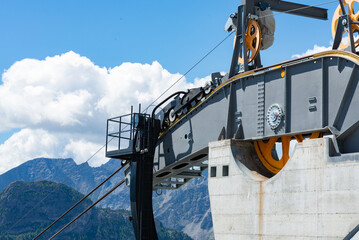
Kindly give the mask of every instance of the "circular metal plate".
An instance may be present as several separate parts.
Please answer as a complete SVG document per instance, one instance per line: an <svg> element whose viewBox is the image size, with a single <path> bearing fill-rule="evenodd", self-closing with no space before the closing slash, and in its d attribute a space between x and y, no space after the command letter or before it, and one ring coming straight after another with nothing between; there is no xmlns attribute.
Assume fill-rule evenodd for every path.
<svg viewBox="0 0 359 240"><path fill-rule="evenodd" d="M267 116L266 119L269 126L272 130L274 130L278 128L282 121L284 114L279 104L274 104L270 106L267 112Z"/></svg>

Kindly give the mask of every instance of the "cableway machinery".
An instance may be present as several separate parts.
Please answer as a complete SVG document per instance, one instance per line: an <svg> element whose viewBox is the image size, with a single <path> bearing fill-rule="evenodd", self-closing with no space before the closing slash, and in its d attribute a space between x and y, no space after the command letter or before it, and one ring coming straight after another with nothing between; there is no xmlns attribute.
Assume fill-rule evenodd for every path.
<svg viewBox="0 0 359 240"><path fill-rule="evenodd" d="M226 25L226 30L235 32L234 50L230 69L227 74L213 73L211 82L202 87L174 93L154 108L151 115L138 112L115 118L109 119L107 125L107 136L106 157L129 160L130 167L126 172L130 187L132 219L136 239L157 239L152 208L152 190L163 189L177 189L193 178L200 177L208 165L208 142L224 139L234 139L251 144L252 151L247 160L249 168L268 178L278 173L288 161L290 140L301 142L306 138L317 138L327 134L331 136L331 155L359 152L359 68L359 57L356 52L359 41L353 37L359 30L359 13L354 12L354 4L358 0L340 0L332 21L333 49L331 50L262 68L260 52L264 45L263 25L261 19L274 16L262 14L270 10L323 20L327 20L327 9L277 0L243 0L236 13L231 15ZM282 154L279 158L276 150L276 142L282 145ZM348 37L343 39L345 32Z"/></svg>

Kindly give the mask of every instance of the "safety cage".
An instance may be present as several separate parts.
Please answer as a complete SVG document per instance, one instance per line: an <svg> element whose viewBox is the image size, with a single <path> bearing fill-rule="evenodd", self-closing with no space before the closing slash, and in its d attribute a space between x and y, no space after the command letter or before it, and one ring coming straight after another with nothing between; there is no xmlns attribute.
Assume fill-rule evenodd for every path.
<svg viewBox="0 0 359 240"><path fill-rule="evenodd" d="M150 115L141 113L134 113L131 106L131 113L124 115L108 119L107 121L106 136L106 157L113 158L131 160L131 156L145 152L150 143L149 134L151 125L150 122Z"/></svg>

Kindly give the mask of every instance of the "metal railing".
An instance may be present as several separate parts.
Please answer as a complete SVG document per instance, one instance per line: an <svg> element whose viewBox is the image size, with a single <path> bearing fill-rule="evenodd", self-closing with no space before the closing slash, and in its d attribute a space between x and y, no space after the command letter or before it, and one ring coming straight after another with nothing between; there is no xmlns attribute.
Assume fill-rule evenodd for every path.
<svg viewBox="0 0 359 240"><path fill-rule="evenodd" d="M146 128L144 123L147 122L150 117L148 114L138 113L133 113L133 107L131 107L131 113L117 117L111 118L107 120L106 137L106 157L109 157L122 159L126 159L137 152L136 148L136 144L142 146L148 146L147 140L146 136L148 135L149 129ZM141 134L137 138L137 144L136 141L136 134Z"/></svg>
<svg viewBox="0 0 359 240"><path fill-rule="evenodd" d="M133 151L133 142L135 135L136 130L133 125L134 115L133 111L133 107L131 107L131 113L124 115L108 119L107 121L106 134L106 157L114 157L110 155L122 153L127 154L131 154Z"/></svg>

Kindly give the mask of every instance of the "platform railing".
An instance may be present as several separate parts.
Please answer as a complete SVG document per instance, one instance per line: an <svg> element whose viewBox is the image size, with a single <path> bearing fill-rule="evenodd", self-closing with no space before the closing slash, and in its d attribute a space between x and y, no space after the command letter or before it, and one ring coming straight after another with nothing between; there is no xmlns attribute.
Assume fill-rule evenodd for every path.
<svg viewBox="0 0 359 240"><path fill-rule="evenodd" d="M107 121L106 136L106 157L116 158L121 159L129 159L131 155L136 154L138 146L135 144L142 146L148 146L148 140L146 136L148 135L149 129L147 129L150 125L144 127L144 122L147 122L150 116L148 114L136 113L133 112L133 108L131 106L131 113L124 115L108 119ZM136 137L139 133L141 136Z"/></svg>
<svg viewBox="0 0 359 240"><path fill-rule="evenodd" d="M116 117L108 119L107 121L106 134L106 156L109 157L114 157L114 158L118 155L127 155L133 153L133 143L135 135L136 130L133 125L134 115L132 106L131 109L131 113Z"/></svg>

